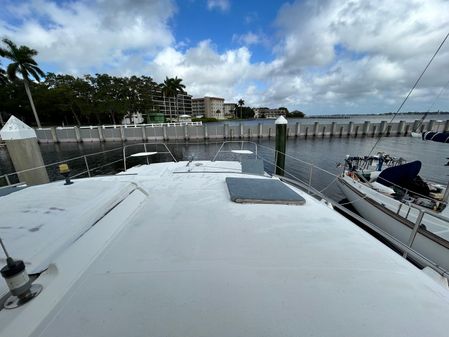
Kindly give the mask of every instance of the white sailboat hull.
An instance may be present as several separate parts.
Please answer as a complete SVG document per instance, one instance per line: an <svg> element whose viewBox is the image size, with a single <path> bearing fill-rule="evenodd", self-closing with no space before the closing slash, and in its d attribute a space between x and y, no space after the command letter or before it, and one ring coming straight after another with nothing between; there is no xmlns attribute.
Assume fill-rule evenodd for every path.
<svg viewBox="0 0 449 337"><path fill-rule="evenodd" d="M422 138L422 133L418 132L411 132L411 136L415 138Z"/></svg>
<svg viewBox="0 0 449 337"><path fill-rule="evenodd" d="M408 213L408 206L401 207L399 213L392 211L399 208L400 202L370 189L357 181L353 181L350 177L344 177L339 180L339 186L347 198L361 216L369 221L379 228L391 235L403 243L408 245L418 214L417 212L413 213L414 208ZM445 238L449 229L449 224L439 219L426 215L422 222L427 229L420 227L411 246L413 249L447 270L449 270L449 243ZM404 217L408 214L408 218Z"/></svg>

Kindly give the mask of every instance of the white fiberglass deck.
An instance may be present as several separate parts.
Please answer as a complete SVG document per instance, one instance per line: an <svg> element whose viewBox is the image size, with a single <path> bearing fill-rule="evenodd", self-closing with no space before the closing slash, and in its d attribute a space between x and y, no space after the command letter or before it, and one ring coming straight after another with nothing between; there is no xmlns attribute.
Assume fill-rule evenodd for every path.
<svg viewBox="0 0 449 337"><path fill-rule="evenodd" d="M214 162L179 162L136 167L121 175L90 179L91 182L132 183L137 185L136 190L57 256L53 256L51 267L36 280L45 287L41 295L19 309L0 311L0 336L21 336L227 336L448 336L449 291L365 232L320 202L297 190L306 200L305 205L238 204L230 201L224 178L246 176L238 173L239 163ZM49 194L62 183L58 182L45 186ZM6 199L0 199L1 207L8 207ZM34 231L36 240L46 240ZM72 188L84 185L76 181ZM263 176L251 176L260 179L271 179ZM60 221L69 221L61 214Z"/></svg>

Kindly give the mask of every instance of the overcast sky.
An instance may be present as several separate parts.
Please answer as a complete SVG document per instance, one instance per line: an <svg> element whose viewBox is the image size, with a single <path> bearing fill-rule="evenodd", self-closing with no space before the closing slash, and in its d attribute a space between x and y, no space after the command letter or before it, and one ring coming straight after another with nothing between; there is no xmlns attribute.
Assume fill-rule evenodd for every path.
<svg viewBox="0 0 449 337"><path fill-rule="evenodd" d="M82 0L60 1L39 0L21 1L0 0L0 35L37 49L39 53L37 59L43 70L78 75L104 72L117 75L148 75L161 82L166 76L179 76L185 82L188 92L196 97L208 95L220 96L231 102L242 98L251 106L285 107L305 111L308 115L342 113L376 113L396 110L403 98L449 30L449 0L340 0L304 1L172 0ZM447 41L403 111L449 110L449 89L436 98L449 81L449 41ZM8 63L2 60L3 67Z"/></svg>

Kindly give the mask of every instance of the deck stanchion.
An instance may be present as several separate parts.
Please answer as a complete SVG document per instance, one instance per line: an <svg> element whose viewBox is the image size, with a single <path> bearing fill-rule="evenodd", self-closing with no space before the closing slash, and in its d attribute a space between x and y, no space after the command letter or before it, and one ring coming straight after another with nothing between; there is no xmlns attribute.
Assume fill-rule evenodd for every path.
<svg viewBox="0 0 449 337"><path fill-rule="evenodd" d="M16 172L27 170L26 172L18 173L19 181L25 183L28 185L35 185L47 183L50 181L45 167L40 148L38 144L37 137L35 130L30 127L14 116L11 116L0 132L0 136L5 143Z"/></svg>
<svg viewBox="0 0 449 337"><path fill-rule="evenodd" d="M262 128L262 124L260 123L258 123L258 138L262 138L263 134L262 136L263 129Z"/></svg>
<svg viewBox="0 0 449 337"><path fill-rule="evenodd" d="M239 137L241 140L244 136L243 125L241 122L239 125Z"/></svg>
<svg viewBox="0 0 449 337"><path fill-rule="evenodd" d="M277 118L275 123L276 127L275 150L276 148L275 156L275 160L276 164L275 173L282 176L284 175L285 163L285 157L287 137L287 120L282 116Z"/></svg>
<svg viewBox="0 0 449 337"><path fill-rule="evenodd" d="M208 135L207 125L205 125L203 126L204 134L204 139L207 140L209 138Z"/></svg>

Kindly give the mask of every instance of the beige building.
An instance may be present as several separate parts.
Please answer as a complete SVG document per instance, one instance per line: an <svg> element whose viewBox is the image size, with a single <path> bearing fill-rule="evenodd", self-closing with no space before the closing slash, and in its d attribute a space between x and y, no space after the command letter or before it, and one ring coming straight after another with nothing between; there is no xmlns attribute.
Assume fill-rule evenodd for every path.
<svg viewBox="0 0 449 337"><path fill-rule="evenodd" d="M216 97L205 97L203 98L198 98L192 99L192 112L193 116L201 116L209 118L225 119L224 106L224 99Z"/></svg>
<svg viewBox="0 0 449 337"><path fill-rule="evenodd" d="M235 103L224 103L224 112L225 118L230 118L234 117L235 113L235 108L236 110L237 104Z"/></svg>

